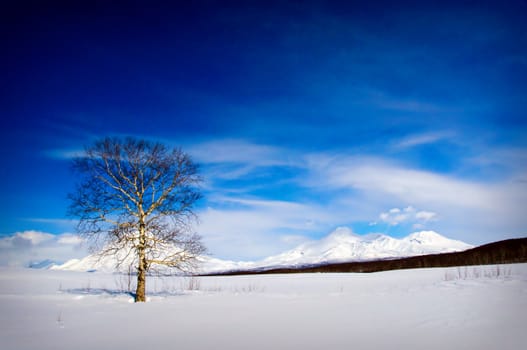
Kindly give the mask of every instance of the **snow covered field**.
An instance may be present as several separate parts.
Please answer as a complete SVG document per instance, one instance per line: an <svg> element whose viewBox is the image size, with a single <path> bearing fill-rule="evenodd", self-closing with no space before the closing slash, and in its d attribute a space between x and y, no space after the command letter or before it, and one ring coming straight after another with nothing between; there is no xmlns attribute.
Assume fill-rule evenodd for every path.
<svg viewBox="0 0 527 350"><path fill-rule="evenodd" d="M181 277L149 278L150 303L131 304L131 295L121 291L127 288L127 277L120 275L65 271L18 269L0 269L0 344L3 349L318 349L521 349L527 344L527 264L394 271L371 274L311 274L185 278Z"/></svg>

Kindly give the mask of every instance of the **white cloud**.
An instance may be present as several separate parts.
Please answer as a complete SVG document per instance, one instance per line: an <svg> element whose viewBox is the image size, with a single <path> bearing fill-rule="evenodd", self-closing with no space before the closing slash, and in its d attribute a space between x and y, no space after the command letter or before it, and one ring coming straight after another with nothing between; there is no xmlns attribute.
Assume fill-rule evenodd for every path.
<svg viewBox="0 0 527 350"><path fill-rule="evenodd" d="M403 209L393 208L386 212L384 212L379 215L379 219L384 222L392 226L396 226L402 224L409 223L413 224L413 228L421 228L425 227L425 223L432 221L437 219L437 214L433 212L427 211L417 211L413 206L409 206Z"/></svg>
<svg viewBox="0 0 527 350"><path fill-rule="evenodd" d="M49 260L61 262L74 258L81 258L87 255L87 251L83 248L82 239L75 235L66 233L59 235L55 235L39 231L24 231L15 233L11 235L0 238L0 266L27 266L31 263L39 262L45 260Z"/></svg>
<svg viewBox="0 0 527 350"><path fill-rule="evenodd" d="M395 143L394 147L397 149L404 149L418 146L422 145L435 143L447 139L454 137L454 133L450 131L436 131L438 132L433 132L417 134L414 134L402 139Z"/></svg>
<svg viewBox="0 0 527 350"><path fill-rule="evenodd" d="M38 231L34 231L30 230L31 231L26 231L18 233L15 236L11 237L11 241L16 244L17 241L20 242L20 240L29 242L27 243L33 245L38 245L43 243L44 242L52 240L54 236L51 234Z"/></svg>
<svg viewBox="0 0 527 350"><path fill-rule="evenodd" d="M80 245L84 243L84 241L80 236L73 234L63 234L57 237L59 238L56 240L58 244L69 245Z"/></svg>
<svg viewBox="0 0 527 350"><path fill-rule="evenodd" d="M420 211L415 214L416 219L421 220L425 222L431 221L436 219L437 218L437 214L433 212L425 211Z"/></svg>

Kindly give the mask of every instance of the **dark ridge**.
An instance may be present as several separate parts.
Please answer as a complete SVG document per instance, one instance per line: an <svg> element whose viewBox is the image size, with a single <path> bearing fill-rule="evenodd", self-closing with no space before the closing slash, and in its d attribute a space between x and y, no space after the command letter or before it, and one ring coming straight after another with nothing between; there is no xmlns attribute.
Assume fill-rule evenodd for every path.
<svg viewBox="0 0 527 350"><path fill-rule="evenodd" d="M527 238L520 238L518 239L510 239L487 244L463 251L459 252L424 255L404 258L384 259L380 260L336 263L324 263L313 265L308 265L289 267L265 268L253 270L237 270L211 274L207 275L238 275L261 274L309 273L334 273L357 272L366 273L402 269L444 267L478 265L521 263L527 262Z"/></svg>

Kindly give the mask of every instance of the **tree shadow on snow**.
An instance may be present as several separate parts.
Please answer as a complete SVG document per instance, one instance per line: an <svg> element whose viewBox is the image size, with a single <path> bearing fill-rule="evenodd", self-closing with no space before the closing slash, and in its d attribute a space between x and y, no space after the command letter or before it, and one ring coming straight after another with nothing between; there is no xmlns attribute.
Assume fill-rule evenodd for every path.
<svg viewBox="0 0 527 350"><path fill-rule="evenodd" d="M135 299L136 293L128 291L122 290L103 288L88 288L74 288L61 290L60 292L70 294L76 295L95 296L113 296L111 297L126 296L131 297ZM178 296L182 296L186 294L182 291L161 291L155 292L148 292L147 295L149 297L159 297Z"/></svg>
<svg viewBox="0 0 527 350"><path fill-rule="evenodd" d="M126 296L135 297L135 293L128 291L112 289L102 288L88 288L76 288L61 290L61 292L69 294L80 295L92 295L96 296L100 295L115 296Z"/></svg>

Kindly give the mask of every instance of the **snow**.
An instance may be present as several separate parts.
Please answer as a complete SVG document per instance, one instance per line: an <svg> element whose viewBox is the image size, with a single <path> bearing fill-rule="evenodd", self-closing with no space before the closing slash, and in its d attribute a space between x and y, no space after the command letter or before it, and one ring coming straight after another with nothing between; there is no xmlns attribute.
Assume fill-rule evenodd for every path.
<svg viewBox="0 0 527 350"><path fill-rule="evenodd" d="M424 231L413 233L406 237L399 239L380 234L361 236L354 234L349 228L339 227L327 236L319 240L315 240L304 243L293 249L258 261L230 261L206 256L200 257L202 273L218 272L245 269L257 269L273 267L292 266L329 262L360 261L384 258L403 257L428 254L461 251L474 247L461 241L449 239L433 231ZM99 257L91 255L81 259L73 259L60 266L54 266L53 269L63 270L84 271L99 270L97 271L111 272L115 270L116 260L111 257ZM121 265L125 269L129 266L135 266L132 261ZM133 259L133 255L128 258Z"/></svg>
<svg viewBox="0 0 527 350"><path fill-rule="evenodd" d="M148 279L149 303L131 304L131 295L121 290L128 288L127 276L117 274L6 268L0 270L0 341L3 349L136 349L175 348L204 349L421 349L521 349L527 341L527 333L524 328L527 321L527 264L406 270L366 274L309 274L205 277L152 277Z"/></svg>

